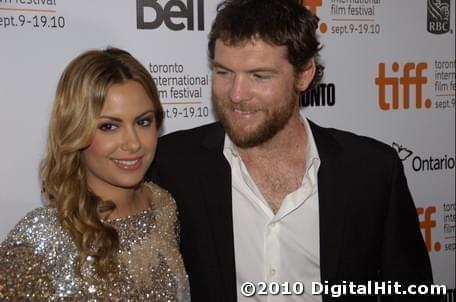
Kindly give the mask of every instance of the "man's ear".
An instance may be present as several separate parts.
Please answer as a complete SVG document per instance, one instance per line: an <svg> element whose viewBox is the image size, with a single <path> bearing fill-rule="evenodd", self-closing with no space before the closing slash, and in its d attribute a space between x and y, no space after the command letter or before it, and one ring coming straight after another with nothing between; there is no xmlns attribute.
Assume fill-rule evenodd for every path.
<svg viewBox="0 0 456 302"><path fill-rule="evenodd" d="M297 75L296 82L296 86L297 90L302 92L306 90L307 89L314 78L316 71L316 63L314 58L311 58L307 64L301 72Z"/></svg>

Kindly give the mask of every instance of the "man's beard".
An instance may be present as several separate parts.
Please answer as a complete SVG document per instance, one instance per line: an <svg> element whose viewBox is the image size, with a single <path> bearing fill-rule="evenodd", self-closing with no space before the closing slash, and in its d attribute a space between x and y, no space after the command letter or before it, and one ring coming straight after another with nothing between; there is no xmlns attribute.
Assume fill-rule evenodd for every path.
<svg viewBox="0 0 456 302"><path fill-rule="evenodd" d="M241 148L249 148L261 145L274 137L277 133L283 129L291 118L298 105L297 98L297 92L293 91L288 97L288 101L272 111L268 111L267 108L251 108L243 103L235 104L229 101L220 101L214 96L213 102L215 111L226 132L235 145ZM232 111L236 109L243 111L259 111L264 113L265 117L261 124L252 131L246 132L242 130L236 130L235 124L234 126L225 113L225 111Z"/></svg>

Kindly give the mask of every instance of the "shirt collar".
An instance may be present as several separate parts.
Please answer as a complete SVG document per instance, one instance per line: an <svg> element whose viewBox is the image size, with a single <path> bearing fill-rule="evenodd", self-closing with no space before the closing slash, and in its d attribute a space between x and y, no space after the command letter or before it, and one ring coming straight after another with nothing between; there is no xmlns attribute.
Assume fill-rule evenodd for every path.
<svg viewBox="0 0 456 302"><path fill-rule="evenodd" d="M305 127L306 132L307 136L307 142L305 154L306 158L306 165L305 169L307 173L312 167L315 169L315 172L318 171L320 164L320 159L318 151L313 134L308 121L304 115L303 111L300 112L301 121Z"/></svg>

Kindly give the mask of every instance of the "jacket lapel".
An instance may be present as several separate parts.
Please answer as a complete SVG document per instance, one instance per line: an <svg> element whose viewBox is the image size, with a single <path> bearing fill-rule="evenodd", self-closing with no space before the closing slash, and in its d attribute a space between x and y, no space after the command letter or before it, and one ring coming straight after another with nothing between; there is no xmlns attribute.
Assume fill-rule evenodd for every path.
<svg viewBox="0 0 456 302"><path fill-rule="evenodd" d="M201 164L202 169L202 185L205 196L205 204L211 226L211 230L213 237L214 247L217 255L219 275L223 284L223 288L224 292L218 294L222 301L237 301L234 247L232 205L231 170L229 164L226 160L223 153L224 138L225 132L220 124L216 124L214 132L208 135L202 146L207 150Z"/></svg>
<svg viewBox="0 0 456 302"><path fill-rule="evenodd" d="M343 242L345 211L347 196L346 197L344 187L351 184L344 179L342 163L339 157L343 151L341 146L325 129L320 127L309 121L319 154L321 162L318 174L319 212L320 228L320 260L321 280L331 282L337 280L339 260L341 256L341 251Z"/></svg>

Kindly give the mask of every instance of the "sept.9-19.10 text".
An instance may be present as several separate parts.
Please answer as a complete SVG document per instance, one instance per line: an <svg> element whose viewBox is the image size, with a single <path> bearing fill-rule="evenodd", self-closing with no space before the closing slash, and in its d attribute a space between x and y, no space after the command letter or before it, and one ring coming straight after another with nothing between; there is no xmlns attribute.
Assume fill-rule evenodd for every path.
<svg viewBox="0 0 456 302"><path fill-rule="evenodd" d="M65 27L66 23L64 16L58 16L36 15L30 16L22 14L21 15L9 16L0 16L0 28L19 28L30 27L39 29L42 28L57 29L61 29Z"/></svg>
<svg viewBox="0 0 456 302"><path fill-rule="evenodd" d="M208 106L201 106L197 107L193 106L175 106L171 107L165 107L164 110L166 119L167 118L204 118L209 116L210 111Z"/></svg>

